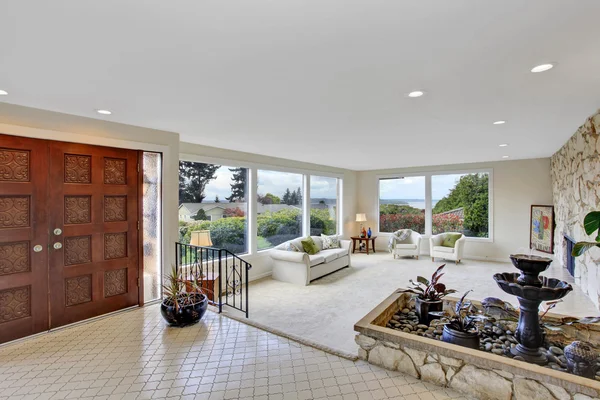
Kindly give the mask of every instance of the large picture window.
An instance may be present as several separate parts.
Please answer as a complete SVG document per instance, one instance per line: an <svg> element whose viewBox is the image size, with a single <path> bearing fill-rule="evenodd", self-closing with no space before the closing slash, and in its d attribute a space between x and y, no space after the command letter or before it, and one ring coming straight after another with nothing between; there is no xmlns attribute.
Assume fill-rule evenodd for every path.
<svg viewBox="0 0 600 400"><path fill-rule="evenodd" d="M303 233L303 224L302 220L303 212L303 174L263 170L257 170L257 250L269 249L286 241L300 237Z"/></svg>
<svg viewBox="0 0 600 400"><path fill-rule="evenodd" d="M450 231L461 232L468 237L474 237L489 238L489 172L478 173L435 175L431 176L432 198L432 233L437 234Z"/></svg>
<svg viewBox="0 0 600 400"><path fill-rule="evenodd" d="M385 179L380 179L379 184L379 232L394 232L400 229L410 229L421 234L425 233L425 176L413 176L411 177L405 177Z"/></svg>
<svg viewBox="0 0 600 400"><path fill-rule="evenodd" d="M337 233L338 194L338 179L329 177L311 176L310 179L310 235L333 235Z"/></svg>
<svg viewBox="0 0 600 400"><path fill-rule="evenodd" d="M461 173L437 174L426 173L422 176L383 178L379 178L379 231L386 233L394 232L400 229L409 229L423 234L427 232L434 235L445 232L462 232L466 237L483 238L490 238L490 186L491 172L486 171ZM430 200L431 214L430 218L425 204Z"/></svg>
<svg viewBox="0 0 600 400"><path fill-rule="evenodd" d="M248 225L247 221L248 209L247 193L248 169L242 168L186 161L180 161L179 168L179 216L180 236L179 241L186 244L190 244L191 232L202 230L209 230L213 247L226 249L235 254L243 254L248 252Z"/></svg>

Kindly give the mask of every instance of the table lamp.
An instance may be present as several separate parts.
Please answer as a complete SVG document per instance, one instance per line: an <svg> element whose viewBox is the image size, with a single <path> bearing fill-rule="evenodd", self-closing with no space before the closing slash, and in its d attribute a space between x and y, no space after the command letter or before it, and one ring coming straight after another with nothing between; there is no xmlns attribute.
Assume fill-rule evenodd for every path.
<svg viewBox="0 0 600 400"><path fill-rule="evenodd" d="M210 230L201 230L199 231L192 231L191 234L190 245L202 247L210 247L213 245L210 234Z"/></svg>
<svg viewBox="0 0 600 400"><path fill-rule="evenodd" d="M365 213L357 213L356 216L356 222L360 222L361 224L360 223L359 237L362 233L363 227L363 224L362 223L367 221Z"/></svg>

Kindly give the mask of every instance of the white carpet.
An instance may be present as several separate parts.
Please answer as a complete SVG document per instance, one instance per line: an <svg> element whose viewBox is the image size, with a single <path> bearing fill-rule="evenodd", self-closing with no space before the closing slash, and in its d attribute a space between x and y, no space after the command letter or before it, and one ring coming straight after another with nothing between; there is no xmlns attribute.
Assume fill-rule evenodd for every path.
<svg viewBox="0 0 600 400"><path fill-rule="evenodd" d="M299 286L266 278L250 283L250 323L318 346L340 354L356 354L353 325L399 287L406 287L408 280L420 274L428 278L443 261L432 262L429 257L423 257L419 260L409 259L393 259L390 253L352 254L352 266L315 281L308 286ZM517 306L517 299L501 291L493 280L492 275L498 272L517 272L510 262L504 263L464 260L458 265L448 261L442 281L449 287L463 292L469 289L474 290L469 297L479 300L491 296L500 298ZM574 290L552 311L577 316L598 315L598 310L579 288L574 285ZM574 282L566 270L559 267L551 267L544 275Z"/></svg>

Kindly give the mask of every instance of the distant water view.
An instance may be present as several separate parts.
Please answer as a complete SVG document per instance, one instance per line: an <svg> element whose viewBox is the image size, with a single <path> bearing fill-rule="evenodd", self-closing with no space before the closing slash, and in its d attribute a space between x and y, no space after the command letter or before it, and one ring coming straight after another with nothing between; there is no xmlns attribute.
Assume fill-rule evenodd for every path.
<svg viewBox="0 0 600 400"><path fill-rule="evenodd" d="M421 209L425 209L425 199L380 199L380 204L385 204L408 205L414 208ZM434 207L439 200L432 200L432 207Z"/></svg>

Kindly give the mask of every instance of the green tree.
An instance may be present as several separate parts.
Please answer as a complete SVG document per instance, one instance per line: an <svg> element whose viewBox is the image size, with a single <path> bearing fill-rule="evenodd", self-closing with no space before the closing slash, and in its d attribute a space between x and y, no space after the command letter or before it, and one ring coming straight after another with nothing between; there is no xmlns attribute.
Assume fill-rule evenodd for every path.
<svg viewBox="0 0 600 400"><path fill-rule="evenodd" d="M291 203L291 196L292 196L291 192L289 188L286 188L286 190L282 197L282 203L285 204L290 205Z"/></svg>
<svg viewBox="0 0 600 400"><path fill-rule="evenodd" d="M438 214L462 207L464 211L464 229L477 236L488 237L488 213L489 195L488 191L489 183L489 177L487 173L471 174L462 176L448 195L437 202L433 210L433 214Z"/></svg>
<svg viewBox="0 0 600 400"><path fill-rule="evenodd" d="M221 167L218 165L207 164L195 162L181 161L179 163L179 204L187 202L192 203L201 203L204 199L206 197L204 192L207 184L215 178L215 173Z"/></svg>
<svg viewBox="0 0 600 400"><path fill-rule="evenodd" d="M215 198L214 202L216 203L220 203L220 199L218 195L216 195Z"/></svg>
<svg viewBox="0 0 600 400"><path fill-rule="evenodd" d="M229 197L226 197L226 201L233 202L239 201L240 202L244 202L246 198L247 178L247 168L231 168L229 169L232 173L233 171L232 182L234 182L230 184L232 193Z"/></svg>
<svg viewBox="0 0 600 400"><path fill-rule="evenodd" d="M281 203L281 199L277 196L274 195L270 193L265 194L264 196L259 194L257 196L257 201L262 204L264 205L269 204L279 204Z"/></svg>
<svg viewBox="0 0 600 400"><path fill-rule="evenodd" d="M209 220L209 219L204 209L200 208L194 217L191 217L195 220L198 221L202 221Z"/></svg>

